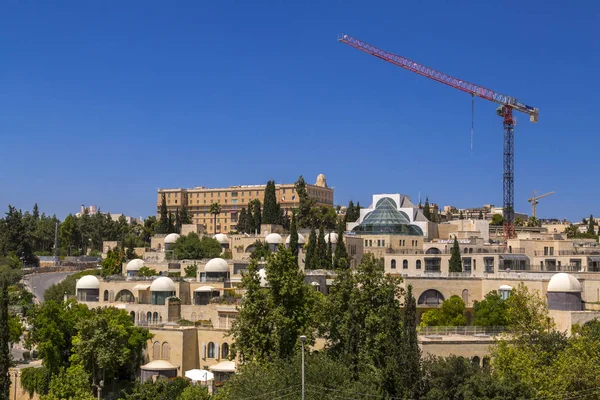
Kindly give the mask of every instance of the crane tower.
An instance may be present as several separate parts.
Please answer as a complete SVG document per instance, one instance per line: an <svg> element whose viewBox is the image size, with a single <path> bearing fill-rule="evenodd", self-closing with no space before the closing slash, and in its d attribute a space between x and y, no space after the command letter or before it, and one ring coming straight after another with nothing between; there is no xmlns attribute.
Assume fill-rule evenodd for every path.
<svg viewBox="0 0 600 400"><path fill-rule="evenodd" d="M513 110L521 112L530 116L530 121L536 123L538 119L538 109L520 102L515 98L459 79L435 70L401 56L390 53L345 34L338 37L338 41L395 65L470 94L499 104L497 114L503 118L504 139L503 154L503 201L504 235L505 239L514 238L514 127Z"/></svg>

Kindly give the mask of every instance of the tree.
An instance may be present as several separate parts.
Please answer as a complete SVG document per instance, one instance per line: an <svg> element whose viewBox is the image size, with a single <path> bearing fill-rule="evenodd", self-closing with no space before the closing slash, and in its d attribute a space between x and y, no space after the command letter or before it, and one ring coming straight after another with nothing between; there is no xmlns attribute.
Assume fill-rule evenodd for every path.
<svg viewBox="0 0 600 400"><path fill-rule="evenodd" d="M323 227L320 227L318 235L316 245L316 249L313 257L313 264L315 269L327 269L327 244L325 240Z"/></svg>
<svg viewBox="0 0 600 400"><path fill-rule="evenodd" d="M431 326L462 326L466 325L466 318L464 314L465 308L465 304L459 296L454 295L447 299L443 302L440 308L427 311L422 315L421 324L422 327Z"/></svg>
<svg viewBox="0 0 600 400"><path fill-rule="evenodd" d="M175 257L179 260L188 259L199 259L219 257L222 251L220 243L215 239L208 236L203 236L201 240L196 233L192 232L187 235L178 238L173 247Z"/></svg>
<svg viewBox="0 0 600 400"><path fill-rule="evenodd" d="M337 232L337 237L338 237L333 259L333 269L346 268L349 266L350 258L349 258L344 240L345 223L339 220Z"/></svg>
<svg viewBox="0 0 600 400"><path fill-rule="evenodd" d="M183 202L181 211L180 216L180 220L181 224L191 224L192 222L192 220L187 208L185 202Z"/></svg>
<svg viewBox="0 0 600 400"><path fill-rule="evenodd" d="M251 253L251 259L259 261L264 259L265 260L268 258L271 253L269 246L267 243L259 240L256 240L252 246L254 249Z"/></svg>
<svg viewBox="0 0 600 400"><path fill-rule="evenodd" d="M427 220L431 220L431 214L429 201L427 196L426 199L423 209L423 214Z"/></svg>
<svg viewBox="0 0 600 400"><path fill-rule="evenodd" d="M169 232L169 216L167 207L166 202L166 197L165 193L162 193L161 199L160 212L160 216L157 227L156 232L161 234L165 234Z"/></svg>
<svg viewBox="0 0 600 400"><path fill-rule="evenodd" d="M327 240L327 246L326 255L322 265L323 269L330 270L332 269L333 265L333 247L331 235L330 234L328 242Z"/></svg>
<svg viewBox="0 0 600 400"><path fill-rule="evenodd" d="M252 213L252 232L257 231L259 234L261 231L262 218L261 211L261 204L260 200L256 199L255 199L250 202Z"/></svg>
<svg viewBox="0 0 600 400"><path fill-rule="evenodd" d="M459 218L460 220L464 220L464 215L462 210L460 210L459 214Z"/></svg>
<svg viewBox="0 0 600 400"><path fill-rule="evenodd" d="M462 262L460 250L457 238L455 236L453 246L451 252L451 256L449 262L449 272L462 272Z"/></svg>
<svg viewBox="0 0 600 400"><path fill-rule="evenodd" d="M589 220L587 233L590 234L595 234L595 230L594 225L595 227L593 215L591 213L590 216Z"/></svg>
<svg viewBox="0 0 600 400"><path fill-rule="evenodd" d="M530 227L537 227L541 225L540 221L536 218L532 216L527 221L527 226Z"/></svg>
<svg viewBox="0 0 600 400"><path fill-rule="evenodd" d="M305 268L308 269L314 269L318 268L318 262L316 258L315 258L317 246L317 238L315 229L311 228L307 245L306 245Z"/></svg>
<svg viewBox="0 0 600 400"><path fill-rule="evenodd" d="M178 400L184 391L190 384L185 378L177 377L172 380L166 379L158 379L155 383L150 380L143 382L137 382L131 394L125 395L123 399L128 400Z"/></svg>
<svg viewBox="0 0 600 400"><path fill-rule="evenodd" d="M306 189L306 183L303 177L301 175L295 183L295 188L297 195L299 199L299 206L297 212L298 223L301 228L308 228L314 226L313 221L311 219L311 211L315 203L314 199L310 198Z"/></svg>
<svg viewBox="0 0 600 400"><path fill-rule="evenodd" d="M526 224L524 219L522 218L524 217L516 217L514 221L515 226L519 227L523 227Z"/></svg>
<svg viewBox="0 0 600 400"><path fill-rule="evenodd" d="M10 316L8 312L9 299L8 294L8 286L9 284L4 275L0 275L0 400L8 400L9 396L11 381L9 375L9 369L11 365L11 359L9 345L10 338L9 321Z"/></svg>
<svg viewBox="0 0 600 400"><path fill-rule="evenodd" d="M290 232L290 242L289 247L292 254L297 261L298 258L298 241L299 239L298 232L296 224L296 219L294 211L292 214Z"/></svg>
<svg viewBox="0 0 600 400"><path fill-rule="evenodd" d="M59 374L50 381L48 394L46 396L42 396L41 400L60 400L64 399L75 400L94 400L95 398L92 392L89 380L89 376L84 370L82 366L77 364L62 370Z"/></svg>
<svg viewBox="0 0 600 400"><path fill-rule="evenodd" d="M407 290L404 296L404 312L403 317L404 339L404 357L402 358L403 382L408 391L409 398L416 398L421 385L421 352L419 347L417 329L416 300L412 293L412 285L408 285Z"/></svg>
<svg viewBox="0 0 600 400"><path fill-rule="evenodd" d="M507 326L507 305L505 300L495 291L492 291L485 295L484 301L474 301L474 320L473 325L480 326Z"/></svg>
<svg viewBox="0 0 600 400"><path fill-rule="evenodd" d="M65 293L68 296L74 296L76 293L76 281L82 277L88 275L99 275L99 271L95 269L92 269L79 272L68 276L60 282L56 284L51 285L44 293L44 301L54 301L59 304L63 302Z"/></svg>
<svg viewBox="0 0 600 400"><path fill-rule="evenodd" d="M151 269L145 265L138 270L137 275L139 277L153 277L161 275L154 269Z"/></svg>
<svg viewBox="0 0 600 400"><path fill-rule="evenodd" d="M221 207L219 203L216 202L211 204L209 213L213 215L214 228L214 232L212 233L216 234L217 232L217 217L221 212Z"/></svg>
<svg viewBox="0 0 600 400"><path fill-rule="evenodd" d="M176 400L209 400L212 398L208 393L208 388L201 385L189 385L183 390L181 394Z"/></svg>
<svg viewBox="0 0 600 400"><path fill-rule="evenodd" d="M275 184L273 180L269 180L267 183L264 194L264 200L262 220L262 224L279 224L280 220L279 209L276 194Z"/></svg>
<svg viewBox="0 0 600 400"><path fill-rule="evenodd" d="M242 207L242 208L239 215L237 224L236 229L239 233L249 233L248 230L248 217L247 212L245 207Z"/></svg>
<svg viewBox="0 0 600 400"><path fill-rule="evenodd" d="M102 270L101 275L104 277L114 275L118 275L122 274L122 270L123 264L126 260L126 256L124 252L117 247L107 252L107 257L101 262Z"/></svg>
<svg viewBox="0 0 600 400"><path fill-rule="evenodd" d="M484 218L483 213L480 209L478 217L479 220L483 220Z"/></svg>
<svg viewBox="0 0 600 400"><path fill-rule="evenodd" d="M502 226L504 222L504 219L502 214L494 214L490 223L490 225L497 226Z"/></svg>
<svg viewBox="0 0 600 400"><path fill-rule="evenodd" d="M185 277L192 278L196 278L197 276L197 264L195 263L186 267L185 268Z"/></svg>
<svg viewBox="0 0 600 400"><path fill-rule="evenodd" d="M508 325L513 331L522 335L530 336L551 330L554 326L549 317L548 311L546 303L537 291L531 291L521 282L517 287L512 290L510 295L506 302L507 304L506 317Z"/></svg>

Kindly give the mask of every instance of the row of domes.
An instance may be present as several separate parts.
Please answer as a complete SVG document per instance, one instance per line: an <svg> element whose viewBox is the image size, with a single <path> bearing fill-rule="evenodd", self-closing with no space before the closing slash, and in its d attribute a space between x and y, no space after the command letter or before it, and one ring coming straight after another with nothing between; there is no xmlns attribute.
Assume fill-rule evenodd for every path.
<svg viewBox="0 0 600 400"><path fill-rule="evenodd" d="M266 243L271 244L282 244L283 240L282 236L276 233L271 233L265 237ZM164 238L164 244L174 244L180 236L175 233L171 233ZM222 233L220 233L213 236L213 239L217 240L221 244L229 244L229 239L227 235ZM328 244L331 239L332 244L336 244L338 240L338 236L337 233L330 233L325 236L325 240ZM298 244L305 244L305 240L304 235L298 234ZM289 245L291 236L287 236L285 243Z"/></svg>

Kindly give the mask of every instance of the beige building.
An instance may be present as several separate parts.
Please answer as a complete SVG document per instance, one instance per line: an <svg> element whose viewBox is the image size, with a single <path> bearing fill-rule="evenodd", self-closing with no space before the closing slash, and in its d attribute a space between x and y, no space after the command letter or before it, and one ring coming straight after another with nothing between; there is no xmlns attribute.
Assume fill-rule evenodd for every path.
<svg viewBox="0 0 600 400"><path fill-rule="evenodd" d="M164 194L168 211L174 213L185 204L194 224L202 225L207 232L226 232L235 231L241 207L247 207L250 201L257 199L264 203L264 194L266 185L242 185L225 188L207 188L201 186L187 189L183 188L171 189L159 189L157 197L157 209L159 214L163 194ZM315 199L318 205L333 206L334 196L334 189L328 187L325 176L321 173L314 184L306 184L306 189L310 198ZM299 202L294 183L287 184L276 184L276 197L284 211L289 211L293 208L298 206ZM221 213L217 215L216 228L214 224L214 216L210 214L210 208L213 203L218 203L221 207Z"/></svg>

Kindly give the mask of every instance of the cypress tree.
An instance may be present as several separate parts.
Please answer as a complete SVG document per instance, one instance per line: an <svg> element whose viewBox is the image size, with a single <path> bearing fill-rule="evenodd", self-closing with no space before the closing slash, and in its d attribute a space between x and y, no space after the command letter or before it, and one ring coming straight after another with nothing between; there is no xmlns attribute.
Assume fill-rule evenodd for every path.
<svg viewBox="0 0 600 400"><path fill-rule="evenodd" d="M275 184L273 180L269 180L266 186L264 196L264 201L262 219L262 224L279 224L280 215L279 210L275 189Z"/></svg>
<svg viewBox="0 0 600 400"><path fill-rule="evenodd" d="M299 226L305 228L314 226L311 220L311 210L314 204L315 204L315 200L310 198L306 189L306 184L303 176L300 176L295 183L296 196L299 203L298 207L297 222Z"/></svg>
<svg viewBox="0 0 600 400"><path fill-rule="evenodd" d="M454 238L454 243L451 252L451 257L449 261L449 272L461 272L463 271L462 266L462 262L460 250L458 242L456 236Z"/></svg>
<svg viewBox="0 0 600 400"><path fill-rule="evenodd" d="M9 321L8 306L9 302L8 289L9 282L7 276L0 276L0 400L8 400L11 382L9 374L9 370L11 363L9 344L9 330L8 319Z"/></svg>
<svg viewBox="0 0 600 400"><path fill-rule="evenodd" d="M176 208L175 218L175 222L174 224L175 228L175 232L180 233L181 229L182 222L180 213L179 208Z"/></svg>
<svg viewBox="0 0 600 400"><path fill-rule="evenodd" d="M331 234L330 233L329 238L327 245L327 250L326 257L323 264L324 264L324 269L332 269L333 257Z"/></svg>
<svg viewBox="0 0 600 400"><path fill-rule="evenodd" d="M357 220L355 219L354 218L354 208L355 208L354 204L352 200L350 200L348 204L345 217L345 221L346 223L350 222L354 222Z"/></svg>
<svg viewBox="0 0 600 400"><path fill-rule="evenodd" d="M165 233L171 233L175 232L175 229L173 219L173 214L171 213L168 214L167 227L167 232Z"/></svg>
<svg viewBox="0 0 600 400"><path fill-rule="evenodd" d="M290 250L292 254L296 259L297 261L298 255L298 233L296 223L295 213L292 213L290 232Z"/></svg>
<svg viewBox="0 0 600 400"><path fill-rule="evenodd" d="M181 224L191 224L192 222L191 217L189 213L185 204L183 204L182 207L180 215L180 218Z"/></svg>
<svg viewBox="0 0 600 400"><path fill-rule="evenodd" d="M166 202L166 196L163 192L161 199L160 214L159 224L156 230L158 234L159 233L163 234L168 233L169 226L168 223L168 219L169 219L167 207Z"/></svg>
<svg viewBox="0 0 600 400"><path fill-rule="evenodd" d="M254 233L255 229L254 217L252 212L253 208L253 203L249 201L247 212L245 231L246 233L250 234Z"/></svg>
<svg viewBox="0 0 600 400"><path fill-rule="evenodd" d="M324 234L324 229L322 225L319 229L319 232L317 240L317 244L314 259L315 269L326 269L327 245L325 241Z"/></svg>
<svg viewBox="0 0 600 400"><path fill-rule="evenodd" d="M459 219L462 220L464 219L464 215L462 209L459 213Z"/></svg>
<svg viewBox="0 0 600 400"><path fill-rule="evenodd" d="M315 269L315 256L317 244L317 239L316 232L313 226L310 233L308 243L306 247L305 266L306 269Z"/></svg>
<svg viewBox="0 0 600 400"><path fill-rule="evenodd" d="M261 231L262 219L261 208L261 204L260 200L256 199L252 201L252 209L253 229L257 231L258 231L259 235Z"/></svg>
<svg viewBox="0 0 600 400"><path fill-rule="evenodd" d="M480 209L478 219L481 220L483 220L484 219L482 211Z"/></svg>
<svg viewBox="0 0 600 400"><path fill-rule="evenodd" d="M423 209L423 214L427 220L431 220L430 206L429 204L428 197L426 197L426 200Z"/></svg>
<svg viewBox="0 0 600 400"><path fill-rule="evenodd" d="M343 268L347 268L349 264L349 259L343 236L344 234L344 224L341 220L338 225L337 233L338 239L333 259L333 268L336 269Z"/></svg>
<svg viewBox="0 0 600 400"><path fill-rule="evenodd" d="M404 345L405 347L403 364L402 366L404 385L408 392L408 398L417 398L418 391L420 387L421 375L421 354L418 342L417 330L416 305L416 300L412 293L412 285L408 285L404 298L404 309L403 322L405 338L404 339Z"/></svg>
<svg viewBox="0 0 600 400"><path fill-rule="evenodd" d="M354 208L354 217L355 221L359 219L360 215L360 211L362 207L361 208L360 203L359 200Z"/></svg>
<svg viewBox="0 0 600 400"><path fill-rule="evenodd" d="M249 232L245 229L247 228L248 218L247 214L246 209L245 207L242 207L238 219L237 227L236 228L239 233Z"/></svg>
<svg viewBox="0 0 600 400"><path fill-rule="evenodd" d="M588 223L588 229L587 233L594 234L595 234L594 223L594 219L592 214L590 214L590 217Z"/></svg>

